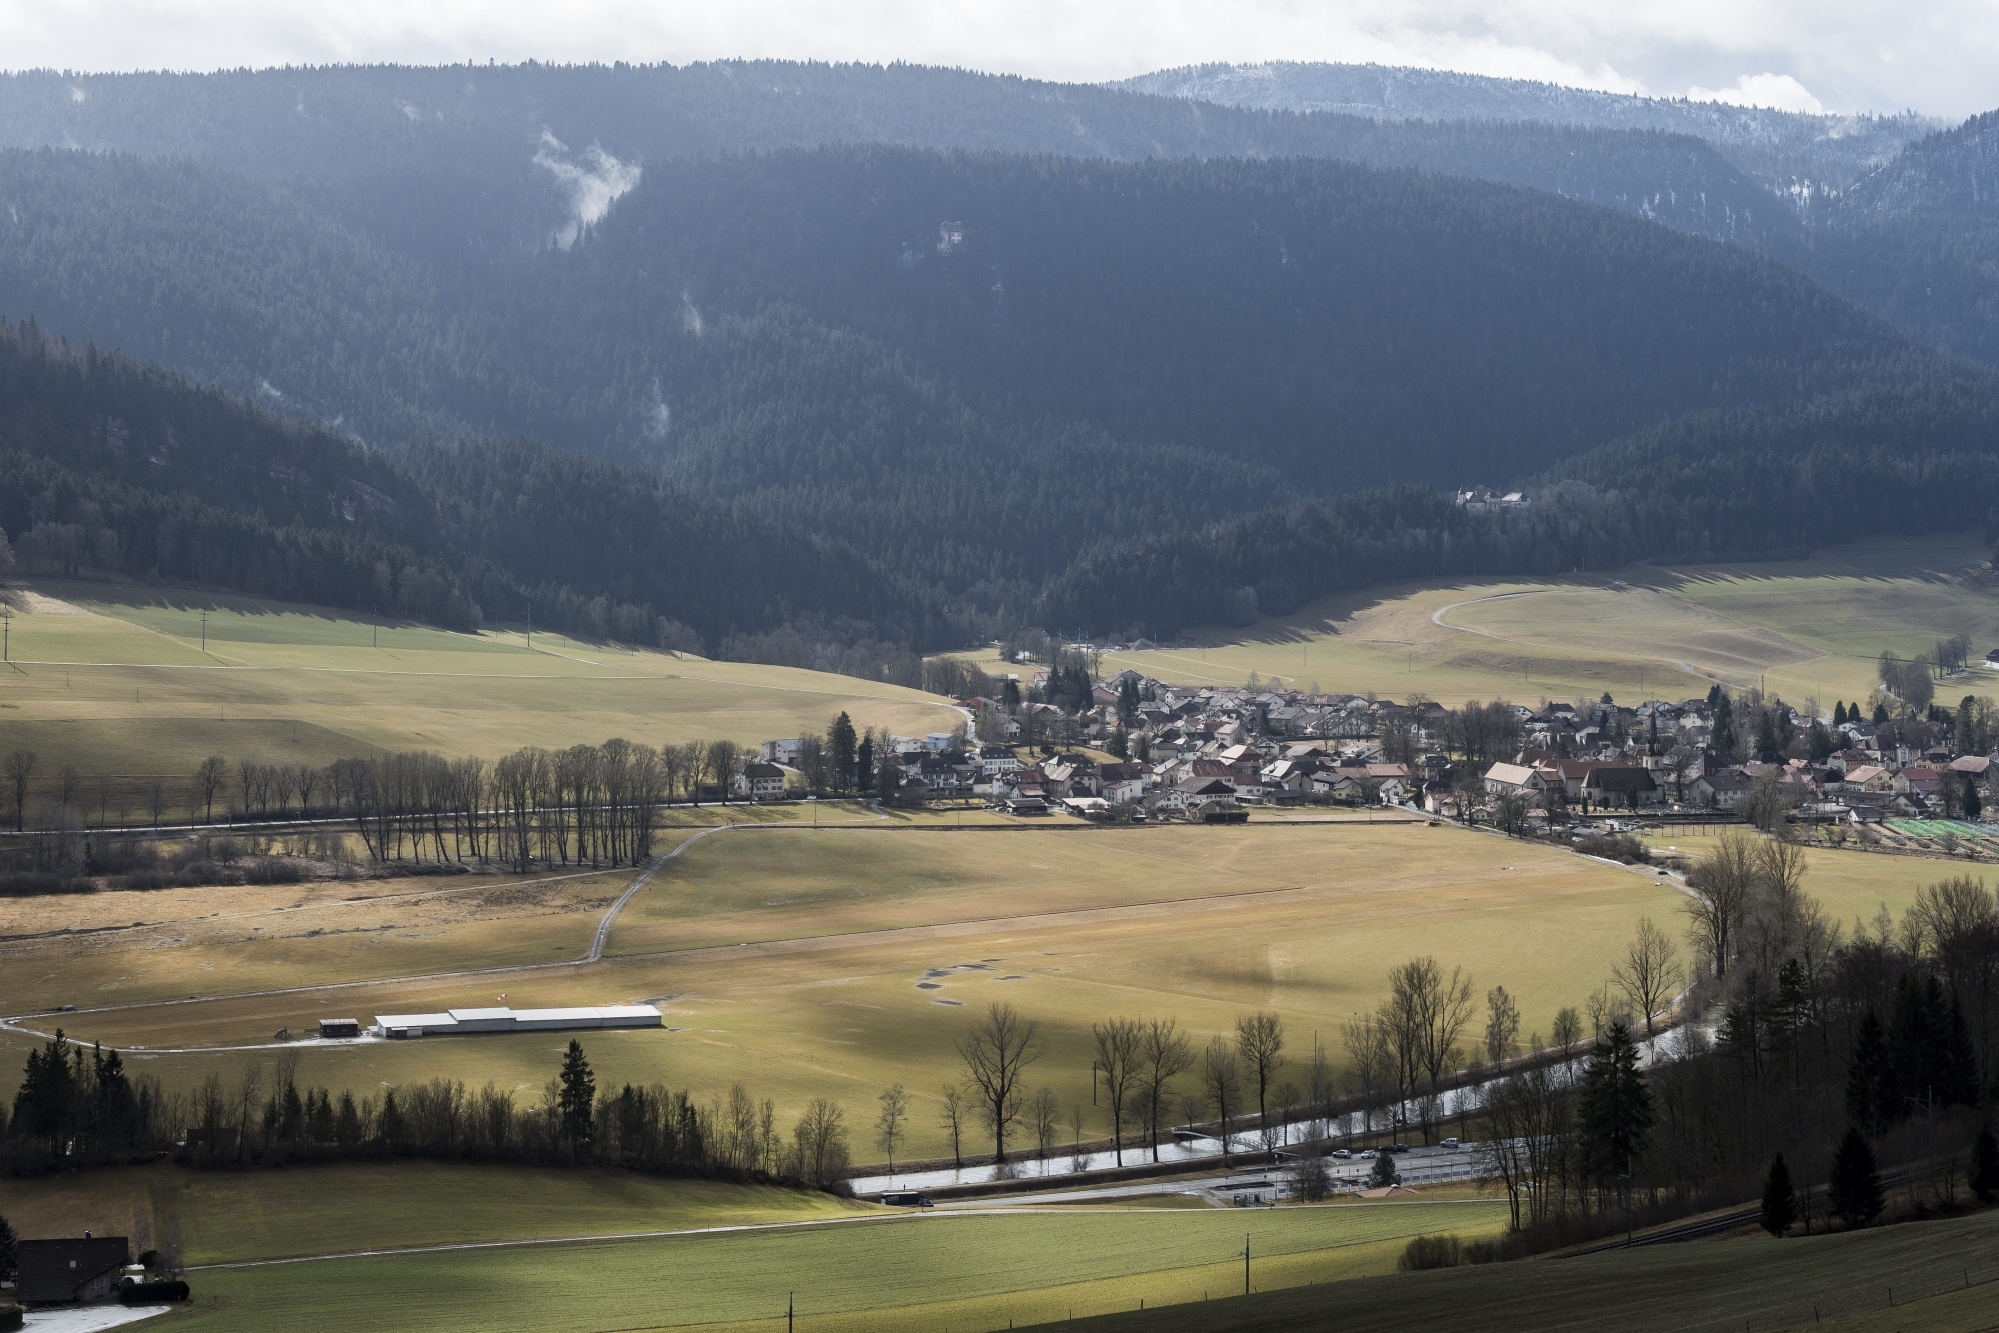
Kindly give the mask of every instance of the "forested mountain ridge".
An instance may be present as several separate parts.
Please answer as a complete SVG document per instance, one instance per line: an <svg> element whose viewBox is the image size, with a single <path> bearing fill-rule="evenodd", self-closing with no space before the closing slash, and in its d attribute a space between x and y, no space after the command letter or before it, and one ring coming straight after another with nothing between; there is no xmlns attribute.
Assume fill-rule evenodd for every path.
<svg viewBox="0 0 1999 1333"><path fill-rule="evenodd" d="M1676 99L1652 99L1451 72L1376 66L1280 63L1260 65L1213 65L1155 72L1116 86L1234 107L1376 117L1386 122L1471 120L1488 123L1543 121L1563 125L1669 132L1699 140L1760 186L1756 197L1738 205L1756 224L1725 234L1661 213L1660 222L1762 250L1800 269L1930 344L1999 366L1999 190L1991 185L1999 158L1999 114L1990 112L1954 127L1911 113L1888 116L1815 115ZM1800 226L1786 226L1772 215L1772 201ZM1487 175L1475 165L1462 174Z"/></svg>
<svg viewBox="0 0 1999 1333"><path fill-rule="evenodd" d="M877 497L929 474L961 478L975 457L1009 478L1065 463L1118 482L1107 520L1071 508L1051 518L1071 536L1028 543L1059 563L1092 537L1220 516L1254 503L1259 486L1312 491L1398 479L1500 481L1663 416L1890 376L1919 351L1844 303L1768 261L1536 192L1311 159L1111 162L870 147L657 163L580 239L468 275L374 243L275 187L195 164L40 151L1 154L0 300L63 331L86 331L380 441L418 433L519 435L648 464L725 495L765 495L790 514L827 485ZM1017 509L986 488L985 551ZM931 507L952 524L982 521L971 495ZM1121 448L1167 449L1149 469L1138 454L1100 471ZM862 515L866 528L894 532L897 510ZM1048 572L1013 562L1007 578Z"/></svg>
<svg viewBox="0 0 1999 1333"><path fill-rule="evenodd" d="M89 571L239 590L284 599L409 615L449 627L474 628L485 614L640 642L689 647L790 622L801 613L850 617L904 636L943 633L933 601L903 590L845 548L773 529L754 517L612 464L522 444L417 445L391 455L183 381L171 372L51 338L34 326L0 325L0 525L29 571L70 574Z"/></svg>
<svg viewBox="0 0 1999 1333"><path fill-rule="evenodd" d="M1889 162L1906 145L1943 126L1943 122L1913 113L1879 116L1789 112L1770 108L1611 93L1541 82L1408 67L1310 62L1271 62L1245 65L1213 64L1157 71L1121 81L1114 86L1161 96L1175 96L1235 107L1358 115L1385 120L1526 121L1604 129L1643 130L1691 136L1712 144L1755 177L1786 192L1803 182L1838 190Z"/></svg>
<svg viewBox="0 0 1999 1333"><path fill-rule="evenodd" d="M1279 65L1166 71L1115 87L1061 84L938 68L736 61L684 66L358 66L181 74L69 75L46 70L0 75L0 146L81 148L193 159L284 186L312 209L374 243L436 264L482 266L571 240L646 172L664 161L791 147L863 143L1133 160L1155 157L1322 157L1482 179L1547 191L1778 255L1928 341L1999 364L1999 311L1926 307L1938 276L1963 279L1996 254L1990 240L1912 223L1818 242L1805 232L1836 212L1844 189L1938 125L1918 116L1813 116L1707 103L1629 97L1455 73L1356 66ZM1353 111L1262 109L1340 105ZM1311 93L1330 79L1336 98ZM1246 105L1193 99L1204 93Z"/></svg>
<svg viewBox="0 0 1999 1333"><path fill-rule="evenodd" d="M1915 142L1891 162L1858 181L1807 232L1766 237L1764 248L1938 347L1999 366L1999 183L1999 112L1991 112Z"/></svg>
<svg viewBox="0 0 1999 1333"><path fill-rule="evenodd" d="M1843 197L1839 221L1846 223L1882 219L1899 214L1948 212L1999 213L1999 110L1971 118L1957 127L1940 130L1911 144L1905 151L1856 183Z"/></svg>
<svg viewBox="0 0 1999 1333"><path fill-rule="evenodd" d="M0 152L0 302L371 440L527 438L671 477L675 506L703 491L784 545L819 539L860 552L906 588L829 601L783 596L746 612L745 631L806 611L907 624L916 603L1017 613L1079 553L1334 491L1406 481L1503 484L1662 419L1931 374L1941 360L1794 272L1755 255L1536 191L1310 158L1123 162L874 146L656 161L577 239L468 266L430 262L320 212L294 187L195 162L46 150ZM635 586L615 596L722 634L723 612ZM507 567L530 584L582 577L548 550L556 574ZM467 572L493 615L519 600ZM460 554L487 549L469 517L456 535Z"/></svg>
<svg viewBox="0 0 1999 1333"><path fill-rule="evenodd" d="M1399 579L1442 576L1567 573L1659 558L1693 562L1796 554L1840 540L1983 527L1989 539L1999 538L1999 394L1988 375L1972 372L1752 409L1694 414L1570 460L1533 484L1526 508L1473 511L1428 488L1408 487L1330 497L1244 516L1200 532L1174 533L1090 554L1050 585L1039 609L1048 622L1113 634L1167 636L1194 625L1246 624L1261 615L1285 615L1317 597Z"/></svg>
<svg viewBox="0 0 1999 1333"><path fill-rule="evenodd" d="M1477 177L1565 194L1718 238L1745 237L1790 221L1760 188L1698 139L1665 133L1532 124L1394 124L1367 117L1234 109L1113 89L925 67L739 61L677 66L356 66L186 74L65 75L46 70L0 75L0 146L73 148L190 158L295 186L321 210L380 242L437 260L480 261L568 236L647 167L664 161L780 148L862 143L1132 160L1160 157L1323 157Z"/></svg>
<svg viewBox="0 0 1999 1333"><path fill-rule="evenodd" d="M872 148L824 150L658 167L575 250L552 257L536 274L573 301L592 291L593 334L651 319L617 341L630 361L642 345L668 363L694 317L747 316L775 301L871 338L998 421L1075 421L1120 440L1182 446L1275 470L1289 490L1321 490L1405 478L1447 483L1471 470L1497 481L1674 414L1899 376L1928 355L1833 295L1766 260L1527 191L1314 160L1114 163ZM642 415L615 428L634 450L656 419ZM668 429L663 449L676 468L690 465ZM598 399L643 404L642 385Z"/></svg>

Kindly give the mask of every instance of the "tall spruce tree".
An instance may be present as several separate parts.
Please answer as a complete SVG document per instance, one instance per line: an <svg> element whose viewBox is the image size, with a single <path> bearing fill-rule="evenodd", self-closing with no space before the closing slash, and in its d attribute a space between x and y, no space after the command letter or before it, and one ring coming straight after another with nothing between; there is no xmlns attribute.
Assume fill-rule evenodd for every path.
<svg viewBox="0 0 1999 1333"><path fill-rule="evenodd" d="M1879 1133L1896 1119L1901 1103L1896 1093L1889 1051L1881 1023L1870 1008L1861 1018L1849 1062L1846 1095L1846 1108L1850 1121L1871 1135Z"/></svg>
<svg viewBox="0 0 1999 1333"><path fill-rule="evenodd" d="M827 748L833 764L836 786L843 790L855 787L858 781L864 783L865 777L856 778L857 740L855 729L847 712L841 711L828 728Z"/></svg>
<svg viewBox="0 0 1999 1333"><path fill-rule="evenodd" d="M1982 1123L1974 1140L1968 1184L1981 1202L1991 1203L1999 1194L1999 1138L1995 1138L1991 1123Z"/></svg>
<svg viewBox="0 0 1999 1333"><path fill-rule="evenodd" d="M1625 1022L1615 1020L1596 1044L1584 1076L1579 1108L1592 1170L1602 1179L1621 1175L1642 1153L1655 1118L1651 1095L1638 1064L1638 1049Z"/></svg>
<svg viewBox="0 0 1999 1333"><path fill-rule="evenodd" d="M558 1104L562 1136L579 1155L593 1139L594 1076L579 1040L572 1039L568 1045L560 1073Z"/></svg>
<svg viewBox="0 0 1999 1333"><path fill-rule="evenodd" d="M1791 1176L1782 1154L1778 1153L1774 1157L1766 1177L1761 1204L1760 1225L1774 1237L1784 1237L1797 1220L1797 1204Z"/></svg>
<svg viewBox="0 0 1999 1333"><path fill-rule="evenodd" d="M1878 1174L1875 1157L1866 1137L1857 1126L1849 1126L1836 1152L1828 1184L1828 1204L1830 1211L1850 1227L1865 1226L1879 1217L1885 1206L1885 1197Z"/></svg>

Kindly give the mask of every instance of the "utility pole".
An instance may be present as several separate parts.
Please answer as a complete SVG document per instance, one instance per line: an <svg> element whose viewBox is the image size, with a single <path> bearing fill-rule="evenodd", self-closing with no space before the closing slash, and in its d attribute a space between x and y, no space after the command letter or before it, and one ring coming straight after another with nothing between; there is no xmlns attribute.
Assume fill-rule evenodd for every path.
<svg viewBox="0 0 1999 1333"><path fill-rule="evenodd" d="M201 650L205 656L205 632L207 613L204 609L200 614L200 632Z"/></svg>
<svg viewBox="0 0 1999 1333"><path fill-rule="evenodd" d="M532 622L531 603L527 610L526 617L526 645L530 650L532 646Z"/></svg>
<svg viewBox="0 0 1999 1333"><path fill-rule="evenodd" d="M10 644L11 624L11 610L0 610L0 660L11 662Z"/></svg>
<svg viewBox="0 0 1999 1333"><path fill-rule="evenodd" d="M795 1293L788 1293L787 1304L787 1333L791 1333L793 1328L795 1303L794 1298Z"/></svg>
<svg viewBox="0 0 1999 1333"><path fill-rule="evenodd" d="M1243 1253L1244 1265L1244 1296L1251 1295L1251 1272L1250 1268L1251 1258L1251 1238L1247 1232L1245 1238L1245 1245Z"/></svg>

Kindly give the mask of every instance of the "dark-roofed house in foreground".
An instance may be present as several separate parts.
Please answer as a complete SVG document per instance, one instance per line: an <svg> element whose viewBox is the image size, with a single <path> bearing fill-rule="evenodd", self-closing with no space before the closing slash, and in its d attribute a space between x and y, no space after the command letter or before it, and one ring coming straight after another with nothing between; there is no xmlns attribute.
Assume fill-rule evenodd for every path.
<svg viewBox="0 0 1999 1333"><path fill-rule="evenodd" d="M17 1253L18 1269L16 1299L24 1305L70 1303L100 1300L114 1296L123 1269L130 1261L129 1243L126 1237L86 1237L78 1238L20 1240Z"/></svg>

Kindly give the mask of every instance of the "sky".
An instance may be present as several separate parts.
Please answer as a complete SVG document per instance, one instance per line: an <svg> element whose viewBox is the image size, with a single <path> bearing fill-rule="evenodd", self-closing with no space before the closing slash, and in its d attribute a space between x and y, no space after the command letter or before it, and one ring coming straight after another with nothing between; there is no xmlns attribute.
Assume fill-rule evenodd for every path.
<svg viewBox="0 0 1999 1333"><path fill-rule="evenodd" d="M1999 0L1421 0L1321 3L1304 0L608 0L0 0L0 66L92 71L217 68L342 62L691 61L738 57L941 64L1065 81L1101 81L1192 63L1310 60L1416 65L1659 96L1688 96L1810 111L1916 111L1958 119L1999 104Z"/></svg>

